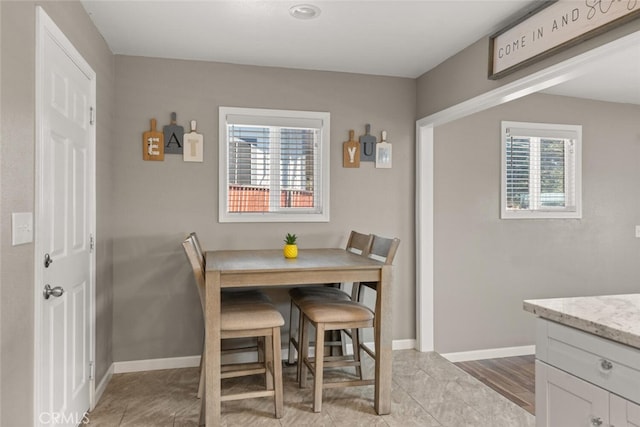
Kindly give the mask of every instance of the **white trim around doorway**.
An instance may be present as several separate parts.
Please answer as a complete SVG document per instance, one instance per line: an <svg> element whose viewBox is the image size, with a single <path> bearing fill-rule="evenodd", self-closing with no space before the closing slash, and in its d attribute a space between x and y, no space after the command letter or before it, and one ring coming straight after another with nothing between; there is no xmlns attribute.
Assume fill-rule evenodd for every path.
<svg viewBox="0 0 640 427"><path fill-rule="evenodd" d="M580 76L583 65L597 61L602 61L627 49L637 47L640 43L640 31L623 37L493 90L416 121L416 293L416 323L417 339L416 348L420 351L437 351L435 344L434 311L435 304L434 261L435 250L434 245L434 189L433 185L435 156L434 151L434 128L470 115L540 91Z"/></svg>

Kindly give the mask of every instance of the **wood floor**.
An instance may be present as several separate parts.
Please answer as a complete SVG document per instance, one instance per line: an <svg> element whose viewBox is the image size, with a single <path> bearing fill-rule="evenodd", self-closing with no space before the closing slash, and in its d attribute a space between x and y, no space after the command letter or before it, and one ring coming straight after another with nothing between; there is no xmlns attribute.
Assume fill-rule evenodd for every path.
<svg viewBox="0 0 640 427"><path fill-rule="evenodd" d="M535 355L522 356L482 360L454 363L460 368L530 413L534 415L535 405L534 393L535 391Z"/></svg>

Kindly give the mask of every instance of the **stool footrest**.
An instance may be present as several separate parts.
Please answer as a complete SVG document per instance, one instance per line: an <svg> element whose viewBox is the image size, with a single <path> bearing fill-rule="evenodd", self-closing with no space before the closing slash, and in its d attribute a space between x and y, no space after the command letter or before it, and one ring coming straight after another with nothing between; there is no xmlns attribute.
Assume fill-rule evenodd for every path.
<svg viewBox="0 0 640 427"><path fill-rule="evenodd" d="M275 395L275 390L265 390L261 391L248 392L235 394L224 395L220 397L222 402L235 400L248 399L264 397L270 397Z"/></svg>
<svg viewBox="0 0 640 427"><path fill-rule="evenodd" d="M331 388L345 387L366 386L375 385L375 380L371 379L372 380L361 380L356 380L349 381L329 382L325 382L322 387L327 389Z"/></svg>
<svg viewBox="0 0 640 427"><path fill-rule="evenodd" d="M264 367L257 367L255 368L250 368L238 370L232 370L221 373L221 378L223 379L239 377L243 376L247 376L265 374L266 370Z"/></svg>

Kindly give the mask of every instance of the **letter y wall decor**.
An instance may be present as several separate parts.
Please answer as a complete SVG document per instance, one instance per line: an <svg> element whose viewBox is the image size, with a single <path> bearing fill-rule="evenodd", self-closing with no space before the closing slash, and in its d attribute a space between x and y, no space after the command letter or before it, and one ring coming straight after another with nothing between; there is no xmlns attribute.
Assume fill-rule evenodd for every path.
<svg viewBox="0 0 640 427"><path fill-rule="evenodd" d="M354 140L354 130L349 130L349 140L343 143L343 168L359 168L362 162L375 162L375 167L378 168L388 169L392 167L392 144L387 141L387 131L382 131L382 139L378 143L376 137L370 134L370 126L368 123L365 127L366 131L365 135L360 136L359 141Z"/></svg>
<svg viewBox="0 0 640 427"><path fill-rule="evenodd" d="M360 168L360 144L354 140L354 130L349 130L349 140L343 143L343 167L348 168Z"/></svg>

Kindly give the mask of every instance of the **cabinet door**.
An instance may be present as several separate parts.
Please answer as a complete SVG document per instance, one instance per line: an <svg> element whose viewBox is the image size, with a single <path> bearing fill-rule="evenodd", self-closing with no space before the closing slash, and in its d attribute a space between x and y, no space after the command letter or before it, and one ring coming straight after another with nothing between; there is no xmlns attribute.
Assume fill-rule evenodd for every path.
<svg viewBox="0 0 640 427"><path fill-rule="evenodd" d="M611 427L640 427L640 406L611 393L610 398L610 415Z"/></svg>
<svg viewBox="0 0 640 427"><path fill-rule="evenodd" d="M609 426L609 392L565 372L552 367L540 361L536 361L536 427L564 427Z"/></svg>

